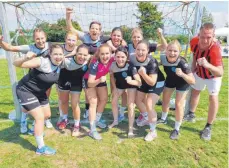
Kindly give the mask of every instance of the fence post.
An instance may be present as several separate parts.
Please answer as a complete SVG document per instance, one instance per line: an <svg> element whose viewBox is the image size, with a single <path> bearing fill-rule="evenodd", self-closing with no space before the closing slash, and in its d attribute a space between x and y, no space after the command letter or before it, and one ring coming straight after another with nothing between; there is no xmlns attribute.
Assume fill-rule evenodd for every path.
<svg viewBox="0 0 229 168"><path fill-rule="evenodd" d="M8 70L10 77L10 81L12 89L13 99L14 99L14 103L16 114L16 121L20 121L21 115L21 109L16 95L16 91L17 79L15 67L13 65L13 54L10 52L6 52L6 57L8 65ZM7 12L5 8L5 4L2 3L4 2L0 2L0 20L2 25L2 29L4 40L5 42L10 43L11 43L10 39L10 35L8 27L7 18L6 16Z"/></svg>

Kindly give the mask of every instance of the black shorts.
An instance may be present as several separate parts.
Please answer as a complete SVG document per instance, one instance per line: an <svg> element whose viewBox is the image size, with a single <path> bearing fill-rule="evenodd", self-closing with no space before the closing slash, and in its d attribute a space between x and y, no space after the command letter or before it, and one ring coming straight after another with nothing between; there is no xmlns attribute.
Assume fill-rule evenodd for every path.
<svg viewBox="0 0 229 168"><path fill-rule="evenodd" d="M44 106L50 103L49 102L47 95L45 94L47 93L33 93L29 91L22 87L18 86L16 88L16 93L20 104L25 110L30 111L40 106Z"/></svg>
<svg viewBox="0 0 229 168"><path fill-rule="evenodd" d="M81 92L83 87L82 86L82 82L80 83L73 83L69 81L59 80L58 83L58 87L60 91L67 91L80 93Z"/></svg>
<svg viewBox="0 0 229 168"><path fill-rule="evenodd" d="M173 81L170 81L166 79L165 82L165 87L170 88L175 88L177 92L178 91L187 91L189 88L189 84L185 83L187 84L178 84Z"/></svg>
<svg viewBox="0 0 229 168"><path fill-rule="evenodd" d="M84 79L84 77L82 82L83 84L83 88L87 89L88 87L89 89L88 84L88 79ZM107 83L105 82L101 83L100 83L95 87L102 87L107 86Z"/></svg>
<svg viewBox="0 0 229 168"><path fill-rule="evenodd" d="M154 92L153 93L158 95L159 96L160 96L164 89L165 81L159 81L158 83L157 81L155 88L154 87Z"/></svg>
<svg viewBox="0 0 229 168"><path fill-rule="evenodd" d="M145 93L153 93L154 92L154 88L156 87L152 86L151 86L143 84L144 85L142 85L136 89L139 91Z"/></svg>

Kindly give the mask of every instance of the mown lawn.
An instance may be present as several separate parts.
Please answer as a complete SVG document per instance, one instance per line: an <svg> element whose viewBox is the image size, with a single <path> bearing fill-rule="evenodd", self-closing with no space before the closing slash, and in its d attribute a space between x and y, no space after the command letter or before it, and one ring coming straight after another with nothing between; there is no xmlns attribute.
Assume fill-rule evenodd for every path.
<svg viewBox="0 0 229 168"><path fill-rule="evenodd" d="M12 96L7 68L6 60L0 60L0 139L0 168L16 167L15 168L59 167L71 168L76 167L103 167L107 168L114 167L132 167L179 168L192 168L198 167L203 168L224 168L228 167L228 59L224 59L224 65L225 71L220 96L220 108L213 128L212 140L208 142L201 140L199 136L199 131L202 130L206 122L208 102L208 95L206 89L201 95L201 99L197 111L197 117L198 121L195 123L183 123L181 129L181 136L179 140L173 141L169 139L170 132L173 128L174 122L173 111L169 116L169 123L166 125L160 125L157 127L158 133L158 138L151 142L145 142L143 139L148 130L148 127L139 128L135 125L137 137L129 140L127 137L127 122L122 123L117 127L111 130L103 129L105 130L98 129L102 134L103 140L98 142L87 136L88 124L83 125L82 134L79 138L72 138L68 129L64 132L60 132L55 129L45 129L45 143L57 149L57 155L48 157L42 156L37 156L35 153L36 146L34 137L20 134L19 124L7 120L9 112L14 109ZM52 120L55 125L58 116L56 102L57 98L54 87L51 98L52 116ZM109 123L112 118L110 104L108 103L105 110L104 117ZM18 69L18 79L20 79L23 73ZM161 106L157 106L156 109L160 116ZM138 116L138 110L136 110L136 116ZM84 107L83 102L80 106Z"/></svg>

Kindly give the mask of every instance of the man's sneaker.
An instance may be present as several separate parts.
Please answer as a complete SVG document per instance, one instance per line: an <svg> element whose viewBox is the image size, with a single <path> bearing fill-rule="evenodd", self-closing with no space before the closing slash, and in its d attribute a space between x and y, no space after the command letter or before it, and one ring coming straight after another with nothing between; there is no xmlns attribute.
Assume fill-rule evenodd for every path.
<svg viewBox="0 0 229 168"><path fill-rule="evenodd" d="M144 117L141 112L140 114L136 120L137 125L139 122L141 122L141 121Z"/></svg>
<svg viewBox="0 0 229 168"><path fill-rule="evenodd" d="M96 131L90 131L89 134L89 136L96 140L101 140L102 138L100 134Z"/></svg>
<svg viewBox="0 0 229 168"><path fill-rule="evenodd" d="M167 124L167 119L164 120L160 118L157 119L157 124Z"/></svg>
<svg viewBox="0 0 229 168"><path fill-rule="evenodd" d="M60 123L58 129L63 130L61 129L65 129L69 123L68 119L63 119Z"/></svg>
<svg viewBox="0 0 229 168"><path fill-rule="evenodd" d="M27 134L28 132L28 134L33 136L34 134L34 128L30 129L29 128Z"/></svg>
<svg viewBox="0 0 229 168"><path fill-rule="evenodd" d="M45 126L48 128L53 128L53 126L50 120L51 119L47 119L46 121L45 119Z"/></svg>
<svg viewBox="0 0 229 168"><path fill-rule="evenodd" d="M194 124L195 120L195 114L193 113L189 113L185 115L183 119L184 121L193 122Z"/></svg>
<svg viewBox="0 0 229 168"><path fill-rule="evenodd" d="M205 127L200 133L201 138L205 140L211 140L211 128L209 127Z"/></svg>
<svg viewBox="0 0 229 168"><path fill-rule="evenodd" d="M144 141L151 141L153 140L157 137L157 133L155 129L155 131L151 131L151 129L144 139L146 140Z"/></svg>
<svg viewBox="0 0 229 168"><path fill-rule="evenodd" d="M179 138L179 130L178 132L175 128L171 133L170 135L170 139L175 140Z"/></svg>
<svg viewBox="0 0 229 168"><path fill-rule="evenodd" d="M101 127L99 128L103 128L102 129L107 127L107 125L100 120L101 121L97 121L96 124L96 126Z"/></svg>
<svg viewBox="0 0 229 168"><path fill-rule="evenodd" d="M27 125L27 121L22 121L24 122L21 122L20 128L20 132L23 134L25 134L28 130Z"/></svg>
<svg viewBox="0 0 229 168"><path fill-rule="evenodd" d="M84 120L85 119L89 117L89 110L85 110L84 114L83 115Z"/></svg>
<svg viewBox="0 0 229 168"><path fill-rule="evenodd" d="M150 125L149 124L148 120L144 117L137 123L137 126L142 127L146 125Z"/></svg>
<svg viewBox="0 0 229 168"><path fill-rule="evenodd" d="M124 115L119 115L118 120L119 123L125 120L126 119Z"/></svg>
<svg viewBox="0 0 229 168"><path fill-rule="evenodd" d="M80 125L78 126L74 125L73 129L72 130L72 136L77 137L75 136L79 136L80 132L79 129L80 131Z"/></svg>
<svg viewBox="0 0 229 168"><path fill-rule="evenodd" d="M36 154L41 155L52 155L56 154L56 150L53 149L47 146L43 146L43 147L39 149L40 148L37 148L36 153Z"/></svg>

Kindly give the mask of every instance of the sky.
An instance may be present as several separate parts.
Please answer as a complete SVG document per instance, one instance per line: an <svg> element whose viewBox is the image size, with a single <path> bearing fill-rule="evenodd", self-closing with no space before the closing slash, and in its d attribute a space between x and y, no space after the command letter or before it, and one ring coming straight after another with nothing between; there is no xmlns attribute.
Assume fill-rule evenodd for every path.
<svg viewBox="0 0 229 168"><path fill-rule="evenodd" d="M210 13L212 14L214 19L214 23L216 26L216 28L224 27L225 25L228 21L228 11L229 5L227 1L200 1L200 6L205 6L208 12L212 12ZM9 30L14 30L17 28L17 24L15 12L15 8L9 5L6 5L7 9L7 13L8 25ZM62 12L63 14L63 11Z"/></svg>

